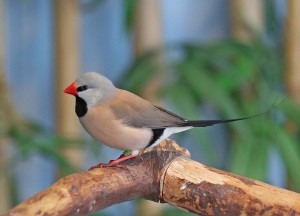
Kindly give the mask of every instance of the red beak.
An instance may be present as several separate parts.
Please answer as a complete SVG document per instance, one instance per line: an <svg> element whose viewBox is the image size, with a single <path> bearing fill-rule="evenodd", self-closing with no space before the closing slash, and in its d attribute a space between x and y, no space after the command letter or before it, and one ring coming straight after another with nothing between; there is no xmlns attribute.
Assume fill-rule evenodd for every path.
<svg viewBox="0 0 300 216"><path fill-rule="evenodd" d="M76 82L73 82L72 84L67 87L64 91L64 93L70 94L76 96L78 95Z"/></svg>

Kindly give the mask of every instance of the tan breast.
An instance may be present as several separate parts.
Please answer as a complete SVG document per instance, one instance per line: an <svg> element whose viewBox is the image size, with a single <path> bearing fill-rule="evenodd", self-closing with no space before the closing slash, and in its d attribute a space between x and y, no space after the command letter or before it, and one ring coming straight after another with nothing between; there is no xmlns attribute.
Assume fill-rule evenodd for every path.
<svg viewBox="0 0 300 216"><path fill-rule="evenodd" d="M122 120L117 120L114 115L109 106L109 104L101 104L89 109L86 115L80 118L79 119L82 125L89 134L97 140L106 145L113 148L125 150L137 150L145 148L148 144L151 139L152 135L152 131L150 129L142 128L136 128L130 127L122 123Z"/></svg>

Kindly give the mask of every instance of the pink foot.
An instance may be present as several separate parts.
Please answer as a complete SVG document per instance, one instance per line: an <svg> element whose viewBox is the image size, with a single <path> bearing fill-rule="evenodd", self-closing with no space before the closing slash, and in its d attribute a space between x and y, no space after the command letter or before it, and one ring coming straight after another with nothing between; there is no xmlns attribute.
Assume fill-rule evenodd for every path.
<svg viewBox="0 0 300 216"><path fill-rule="evenodd" d="M98 165L92 166L93 167L89 168L89 171L94 169L97 168L112 167L112 166L116 167L125 168L124 166L118 164L121 162L129 159L132 158L136 157L136 155L131 155L133 154L126 156L123 155L125 154L121 154L119 158L115 160L110 160L109 163L99 163Z"/></svg>

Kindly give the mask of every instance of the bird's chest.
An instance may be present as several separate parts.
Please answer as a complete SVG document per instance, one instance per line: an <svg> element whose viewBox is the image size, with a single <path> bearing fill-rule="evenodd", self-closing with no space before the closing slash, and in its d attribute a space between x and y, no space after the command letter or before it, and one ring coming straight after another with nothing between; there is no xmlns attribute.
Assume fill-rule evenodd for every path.
<svg viewBox="0 0 300 216"><path fill-rule="evenodd" d="M82 125L89 134L97 140L106 145L110 147L119 149L128 150L133 150L142 149L146 147L151 139L152 133L150 129L142 128L136 128L123 124L121 120L116 119L112 112L109 111L109 109L98 109L96 110L90 109L84 116L79 119Z"/></svg>

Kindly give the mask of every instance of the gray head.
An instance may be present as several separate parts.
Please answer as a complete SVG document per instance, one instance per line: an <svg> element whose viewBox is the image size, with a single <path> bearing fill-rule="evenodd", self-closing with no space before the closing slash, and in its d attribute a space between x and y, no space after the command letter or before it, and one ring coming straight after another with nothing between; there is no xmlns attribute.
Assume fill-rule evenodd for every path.
<svg viewBox="0 0 300 216"><path fill-rule="evenodd" d="M86 102L88 108L92 107L97 104L103 102L114 94L116 90L116 88L109 79L108 79L99 73L93 72L88 72L81 76L73 83L68 87L65 89L65 93L71 94L82 99Z"/></svg>

